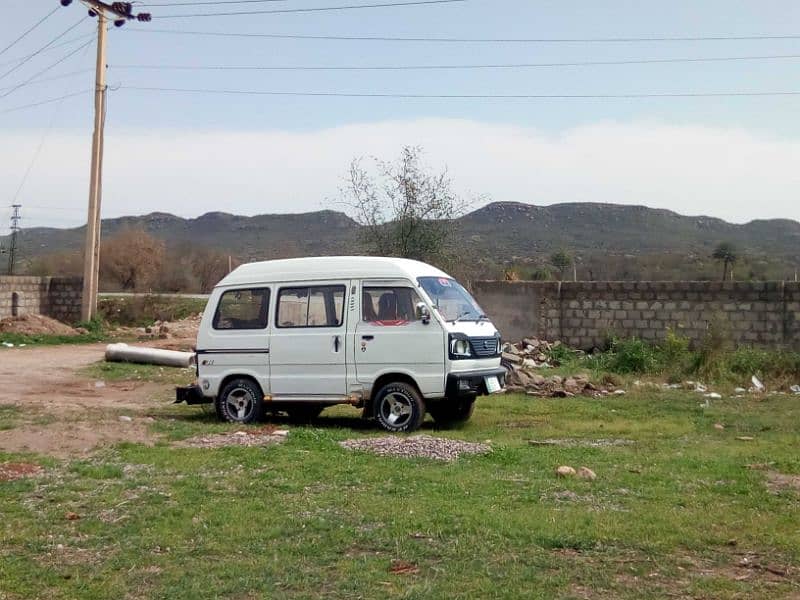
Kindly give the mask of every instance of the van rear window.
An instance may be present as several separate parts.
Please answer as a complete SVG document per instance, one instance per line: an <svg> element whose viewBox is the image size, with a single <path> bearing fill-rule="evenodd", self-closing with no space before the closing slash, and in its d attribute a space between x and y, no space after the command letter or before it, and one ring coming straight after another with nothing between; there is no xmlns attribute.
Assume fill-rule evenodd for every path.
<svg viewBox="0 0 800 600"><path fill-rule="evenodd" d="M279 293L276 321L276 326L280 328L315 327L337 327L342 326L345 291L345 286L314 286L307 287L282 288Z"/></svg>
<svg viewBox="0 0 800 600"><path fill-rule="evenodd" d="M230 290L223 293L217 306L212 325L214 329L223 330L265 329L268 322L268 315L270 292L269 288L246 289Z"/></svg>

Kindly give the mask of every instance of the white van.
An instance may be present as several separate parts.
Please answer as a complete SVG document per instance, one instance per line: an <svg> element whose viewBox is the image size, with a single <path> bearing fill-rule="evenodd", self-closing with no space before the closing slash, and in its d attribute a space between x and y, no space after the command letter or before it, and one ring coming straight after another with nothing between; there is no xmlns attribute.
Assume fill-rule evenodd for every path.
<svg viewBox="0 0 800 600"><path fill-rule="evenodd" d="M476 396L503 392L505 370L500 366L501 336L469 293L454 279L428 264L406 259L355 256L303 258L252 263L238 267L216 286L208 302L197 338L197 385L177 390L177 402L214 403L220 419L247 424L261 419L267 411L285 412L297 421L314 418L327 406L346 403L362 409L365 418L374 418L387 431L412 431L420 426L427 411L441 424L467 420L471 416Z"/></svg>

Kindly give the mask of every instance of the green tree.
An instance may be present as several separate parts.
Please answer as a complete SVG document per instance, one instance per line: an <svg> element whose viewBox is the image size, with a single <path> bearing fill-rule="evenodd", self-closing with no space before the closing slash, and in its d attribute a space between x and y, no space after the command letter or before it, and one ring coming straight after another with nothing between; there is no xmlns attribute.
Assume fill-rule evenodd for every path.
<svg viewBox="0 0 800 600"><path fill-rule="evenodd" d="M341 192L343 202L350 210L351 215L362 227L359 237L366 253L416 259L440 264L448 261L456 228L455 219L463 214L468 204L458 197L452 189L451 180L446 170L440 173L431 172L422 162L422 150L417 147L404 147L399 159L394 162L385 162L374 159L375 171L369 171L364 167L362 159L354 159L351 164L346 186Z"/></svg>
<svg viewBox="0 0 800 600"><path fill-rule="evenodd" d="M573 263L573 258L567 251L562 249L554 253L550 256L550 263L558 272L559 280L563 280L566 272Z"/></svg>
<svg viewBox="0 0 800 600"><path fill-rule="evenodd" d="M723 264L723 271L722 280L727 280L729 271L732 267L739 257L737 248L731 242L720 242L712 253L713 258L722 262Z"/></svg>

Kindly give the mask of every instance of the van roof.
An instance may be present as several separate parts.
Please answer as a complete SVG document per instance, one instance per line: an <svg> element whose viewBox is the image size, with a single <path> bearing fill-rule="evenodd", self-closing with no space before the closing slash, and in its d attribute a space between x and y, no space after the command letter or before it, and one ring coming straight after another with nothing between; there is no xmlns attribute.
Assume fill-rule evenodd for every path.
<svg viewBox="0 0 800 600"><path fill-rule="evenodd" d="M305 281L362 278L383 278L387 279L400 278L414 280L422 276L449 277L446 273L428 264L418 261L400 258L361 256L324 256L274 260L243 264L235 269L218 283L217 287L268 282Z"/></svg>

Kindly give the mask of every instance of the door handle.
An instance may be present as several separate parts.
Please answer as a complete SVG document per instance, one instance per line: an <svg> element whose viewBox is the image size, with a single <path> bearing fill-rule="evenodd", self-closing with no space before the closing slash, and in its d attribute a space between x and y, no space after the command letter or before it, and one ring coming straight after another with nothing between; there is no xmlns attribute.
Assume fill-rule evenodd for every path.
<svg viewBox="0 0 800 600"><path fill-rule="evenodd" d="M372 335L362 335L361 338L363 340L370 341L374 339L374 336Z"/></svg>
<svg viewBox="0 0 800 600"><path fill-rule="evenodd" d="M335 352L339 352L339 350L340 340L338 334L337 336L334 336L334 350Z"/></svg>

